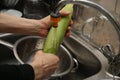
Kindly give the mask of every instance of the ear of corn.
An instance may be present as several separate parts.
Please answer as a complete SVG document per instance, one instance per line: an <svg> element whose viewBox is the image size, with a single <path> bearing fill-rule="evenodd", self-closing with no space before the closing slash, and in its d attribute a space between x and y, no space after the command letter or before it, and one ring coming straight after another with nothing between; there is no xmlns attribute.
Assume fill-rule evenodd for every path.
<svg viewBox="0 0 120 80"><path fill-rule="evenodd" d="M64 37L66 33L66 31L67 29L72 16L73 10L73 4L68 4L61 10L65 11L69 11L71 14L65 17L62 17L58 24L58 27L57 28L51 27L51 28L48 34L44 45L43 50L45 53L49 53L56 54L60 46L61 42L62 42Z"/></svg>

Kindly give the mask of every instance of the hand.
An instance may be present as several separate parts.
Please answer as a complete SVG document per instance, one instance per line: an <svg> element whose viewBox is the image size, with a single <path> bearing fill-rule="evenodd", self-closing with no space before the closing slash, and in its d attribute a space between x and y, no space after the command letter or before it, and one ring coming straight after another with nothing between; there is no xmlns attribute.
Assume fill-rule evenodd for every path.
<svg viewBox="0 0 120 80"><path fill-rule="evenodd" d="M34 57L33 56L33 61L31 63L32 68L33 67L35 74L35 80L41 80L48 77L52 74L53 74L56 69L57 68L59 63L59 59L56 55L52 54L47 54L49 53L46 54L41 51L37 51Z"/></svg>
<svg viewBox="0 0 120 80"><path fill-rule="evenodd" d="M42 36L47 36L49 29L51 25L50 16L48 16L38 21L42 24L39 30L39 35ZM69 36L70 35L71 25L73 24L72 20L71 20L68 26L68 28L65 36ZM60 13L62 17L68 16L70 13L69 12L61 11Z"/></svg>

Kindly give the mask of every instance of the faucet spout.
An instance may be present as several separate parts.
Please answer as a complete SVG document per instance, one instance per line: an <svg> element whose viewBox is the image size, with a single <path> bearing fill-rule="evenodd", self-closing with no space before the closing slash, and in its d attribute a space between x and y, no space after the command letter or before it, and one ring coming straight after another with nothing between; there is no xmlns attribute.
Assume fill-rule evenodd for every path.
<svg viewBox="0 0 120 80"><path fill-rule="evenodd" d="M118 22L110 12L103 7L98 4L91 1L85 0L74 0L76 1L70 0L63 0L61 1L57 4L53 10L53 14L54 13L58 14L61 9L67 4L71 4L84 5L91 7L97 10L103 14L111 23L116 30L116 31L118 34L119 36L120 34L120 24ZM119 37L119 39L120 39L120 38Z"/></svg>

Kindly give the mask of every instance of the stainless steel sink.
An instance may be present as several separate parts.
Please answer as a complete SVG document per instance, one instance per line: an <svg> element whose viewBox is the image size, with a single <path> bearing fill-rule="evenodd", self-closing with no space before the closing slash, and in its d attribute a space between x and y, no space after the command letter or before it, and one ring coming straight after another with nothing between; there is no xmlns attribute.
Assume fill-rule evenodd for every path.
<svg viewBox="0 0 120 80"><path fill-rule="evenodd" d="M72 33L71 36L64 39L62 45L67 48L67 49L71 54L78 62L77 68L74 70L73 70L67 74L63 76L54 78L50 78L50 80L99 80L108 79L112 80L113 79L113 75L111 75L106 71L108 71L108 67L109 67L108 61L104 55L98 50L92 46L87 42L79 36L79 38L76 34ZM0 59L0 64L21 64L15 57L12 50L5 46L1 44L0 45L0 52L1 50ZM19 36L11 35L10 36L2 37L0 39L6 40L7 41L11 41L9 42L13 43L17 40L23 36ZM73 66L76 67L76 64Z"/></svg>
<svg viewBox="0 0 120 80"><path fill-rule="evenodd" d="M68 74L67 78L66 75L63 80L65 79L66 80L96 80L109 79L113 79L106 74L108 66L109 66L106 57L104 57L104 55L98 50L89 44L90 43L86 41L81 37L79 35L79 38L76 34L72 33L72 34L69 38L65 38L63 42L63 43L69 50L74 57L78 60L79 64L79 66L77 70L75 70L77 71L69 74Z"/></svg>

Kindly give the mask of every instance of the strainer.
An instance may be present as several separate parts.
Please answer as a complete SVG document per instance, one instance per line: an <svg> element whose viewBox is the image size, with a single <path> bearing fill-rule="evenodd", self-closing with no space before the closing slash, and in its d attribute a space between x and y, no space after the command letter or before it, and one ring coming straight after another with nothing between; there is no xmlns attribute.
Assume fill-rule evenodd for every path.
<svg viewBox="0 0 120 80"><path fill-rule="evenodd" d="M11 44L7 42L1 40L0 43L9 47L13 50L15 58L21 63L19 64L30 63L32 59L32 58L34 55L35 51L43 48L43 43L44 45L45 38L44 38L37 36L27 36L23 37L17 40L14 45ZM54 77L60 77L65 75L69 73L76 68L74 66L74 61L76 64L76 59L74 59L68 50L61 44L57 55L60 59L60 63L58 68L56 69L55 73L51 75L52 79Z"/></svg>

